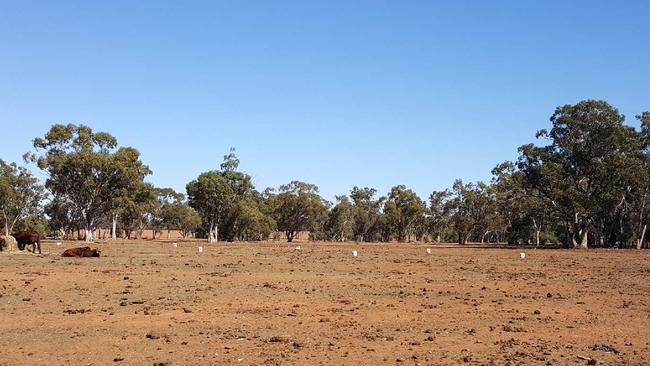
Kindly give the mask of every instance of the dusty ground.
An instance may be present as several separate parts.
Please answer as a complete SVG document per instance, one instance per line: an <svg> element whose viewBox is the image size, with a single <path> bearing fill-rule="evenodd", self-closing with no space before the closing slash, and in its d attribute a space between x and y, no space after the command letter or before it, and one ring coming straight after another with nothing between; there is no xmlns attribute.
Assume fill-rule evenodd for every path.
<svg viewBox="0 0 650 366"><path fill-rule="evenodd" d="M530 250L523 261L516 250L436 248L428 255L424 245L346 245L301 243L301 252L286 243L264 244L206 245L204 253L198 255L195 244L143 243L100 244L104 258L71 259L57 256L73 243L44 244L44 256L0 254L0 365L205 365L216 364L265 365L295 364L314 365L372 365L377 364L466 365L646 365L650 363L650 251L574 251ZM359 258L352 258L351 249L359 250Z"/></svg>

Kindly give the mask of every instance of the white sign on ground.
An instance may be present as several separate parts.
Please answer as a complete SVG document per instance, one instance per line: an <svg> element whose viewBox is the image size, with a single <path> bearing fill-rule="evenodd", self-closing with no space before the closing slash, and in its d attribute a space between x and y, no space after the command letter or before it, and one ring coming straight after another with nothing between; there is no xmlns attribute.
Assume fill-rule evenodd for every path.
<svg viewBox="0 0 650 366"><path fill-rule="evenodd" d="M198 253L202 253L203 251L203 246L199 246L197 247Z"/></svg>
<svg viewBox="0 0 650 366"><path fill-rule="evenodd" d="M357 257L358 255L357 251L356 250L352 250L352 255L353 257Z"/></svg>
<svg viewBox="0 0 650 366"><path fill-rule="evenodd" d="M426 251L429 255L430 254L432 253L432 249L431 248L427 248Z"/></svg>
<svg viewBox="0 0 650 366"><path fill-rule="evenodd" d="M525 259L526 257L526 253L522 252L520 254L521 259Z"/></svg>

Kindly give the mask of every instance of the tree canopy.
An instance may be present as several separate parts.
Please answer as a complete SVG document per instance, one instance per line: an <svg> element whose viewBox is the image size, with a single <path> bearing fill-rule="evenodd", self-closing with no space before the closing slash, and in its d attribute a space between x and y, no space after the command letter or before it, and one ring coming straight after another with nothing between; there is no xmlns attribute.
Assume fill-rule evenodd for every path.
<svg viewBox="0 0 650 366"><path fill-rule="evenodd" d="M354 186L348 194L336 196L333 204L322 198L317 185L296 180L275 189L257 190L250 175L240 170L240 161L234 148L230 148L218 168L203 172L186 185L187 198L170 188L156 187L144 179L153 172L141 160L139 152L131 147L120 147L115 137L105 132L96 132L86 125L56 124L33 142L34 151L25 155L28 162L35 162L45 175L44 185L26 168L0 160L0 217L6 234L17 228L37 229L58 236L75 232L91 242L96 228L110 228L112 238L134 236L141 238L145 230L151 230L151 238L176 230L185 238L193 234L211 241L249 241L283 237L292 242L304 231L311 240L358 241L418 241L528 244L561 243L567 248L616 247L641 248L648 245L647 230L650 214L650 112L641 112L630 125L620 112L605 101L587 100L558 107L550 117L550 127L536 132L537 142L520 146L516 160L499 163L492 171L492 180L467 183L457 179L448 189L433 190L426 202L405 185L396 185L382 197L375 188Z"/></svg>

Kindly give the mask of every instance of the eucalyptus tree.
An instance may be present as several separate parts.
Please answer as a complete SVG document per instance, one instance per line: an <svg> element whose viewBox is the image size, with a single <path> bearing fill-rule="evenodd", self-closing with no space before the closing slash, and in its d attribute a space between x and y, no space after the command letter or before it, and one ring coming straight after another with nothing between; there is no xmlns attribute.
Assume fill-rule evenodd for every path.
<svg viewBox="0 0 650 366"><path fill-rule="evenodd" d="M641 134L643 141L643 148L645 164L645 169L640 173L639 180L645 181L635 186L632 190L632 195L637 198L627 206L633 221L632 225L635 230L635 245L637 249L641 249L646 241L648 222L648 218L650 215L650 205L648 201L650 192L650 112L645 112L635 117L641 124Z"/></svg>
<svg viewBox="0 0 650 366"><path fill-rule="evenodd" d="M221 238L227 241L231 241L243 238L264 238L272 229L274 222L263 211L263 206L261 196L255 189L251 177L247 174L238 170L240 162L235 153L235 149L231 148L229 154L225 155L219 170L215 170L203 173L195 180L188 183L187 188L188 202L201 216L203 224L207 227L209 242L215 242Z"/></svg>
<svg viewBox="0 0 650 366"><path fill-rule="evenodd" d="M29 170L14 163L8 164L0 159L0 219L3 223L5 235L10 235L17 223L30 217L34 217L38 216L42 210L42 201L46 195L43 187L39 184L37 179L33 176Z"/></svg>
<svg viewBox="0 0 650 366"><path fill-rule="evenodd" d="M516 169L516 165L512 162L507 161L496 166L492 171L493 177L491 187L494 191L498 213L507 226L508 241L512 243L523 242L532 242L536 245L541 244L541 235L543 231L549 232L553 230L554 225L557 219L556 210L552 202L547 202L539 192L529 184L524 173Z"/></svg>
<svg viewBox="0 0 650 366"><path fill-rule="evenodd" d="M415 234L416 226L420 219L425 213L426 209L426 205L418 196L415 192L407 188L403 185L399 185L392 188L384 204L383 212L386 216L387 223L397 235L398 242L405 242L410 236Z"/></svg>
<svg viewBox="0 0 650 366"><path fill-rule="evenodd" d="M429 233L432 237L434 241L439 242L443 241L445 238L445 234L451 223L451 204L449 203L452 193L447 189L443 191L433 191L429 197Z"/></svg>
<svg viewBox="0 0 650 366"><path fill-rule="evenodd" d="M235 193L222 174L218 171L212 171L203 173L196 179L187 184L187 193L190 206L197 211L201 217L203 224L207 225L208 229L208 242L218 242L219 227L234 197Z"/></svg>
<svg viewBox="0 0 650 366"><path fill-rule="evenodd" d="M238 200L235 213L233 216L235 223L232 232L232 237L240 240L253 241L268 239L271 233L275 228L275 222L271 216L265 213L264 209L260 200L252 196L246 196Z"/></svg>
<svg viewBox="0 0 650 366"><path fill-rule="evenodd" d="M320 197L318 188L316 185L298 181L293 181L285 185L280 186L278 194L271 196L273 211L273 217L279 230L285 233L288 242L292 242L295 237L296 233L303 231L317 231L322 228L327 215L328 203Z"/></svg>
<svg viewBox="0 0 650 366"><path fill-rule="evenodd" d="M202 222L201 217L196 211L187 204L184 203L176 207L177 212L178 222L177 226L180 231L183 238L186 239L190 235L196 232L196 230L200 227Z"/></svg>
<svg viewBox="0 0 650 366"><path fill-rule="evenodd" d="M142 232L148 223L147 213L154 204L153 186L149 183L144 182L130 190L128 194L121 197L119 209L120 211L119 218L119 222L124 234L127 239L131 239L133 233L136 233L136 238L141 239Z"/></svg>
<svg viewBox="0 0 650 366"><path fill-rule="evenodd" d="M107 215L114 207L115 199L130 188L139 184L145 176L151 173L148 167L141 162L139 152L135 149L127 147L117 148L118 144L114 136L104 132L94 132L89 126L70 124L66 125L54 124L44 137L36 138L33 143L36 152L29 155L29 159L35 162L48 175L45 184L55 200L67 203L75 215L79 217L83 226L86 241L93 241L93 232L99 219Z"/></svg>
<svg viewBox="0 0 650 366"><path fill-rule="evenodd" d="M451 192L451 196L446 202L445 211L449 213L450 217L450 223L456 232L459 244L464 244L472 238L481 240L483 235L478 232L489 227L488 220L492 202L488 190L488 186L482 182L465 184L460 180L456 180L453 185Z"/></svg>
<svg viewBox="0 0 650 366"><path fill-rule="evenodd" d="M625 117L605 101L586 100L573 105L565 105L557 108L551 119L552 129L538 131L537 137L547 139L550 143L545 146L525 145L520 148L519 169L525 173L529 183L535 190L541 193L548 203L557 207L561 220L566 223L567 235L566 243L575 247L588 248L589 233L596 234L598 242L605 242L603 229L607 221L621 213L627 198L638 199L630 196L631 189L644 179L641 175L647 174L646 162L642 152L643 148L643 138L634 128L624 124Z"/></svg>
<svg viewBox="0 0 650 366"><path fill-rule="evenodd" d="M368 241L377 240L380 233L379 222L382 214L381 210L386 197L375 198L377 191L376 189L367 187L361 188L355 186L350 193L350 197L352 201L353 215L353 221L352 232L355 241Z"/></svg>
<svg viewBox="0 0 650 366"><path fill-rule="evenodd" d="M184 201L174 201L174 202L163 205L161 212L162 222L167 231L167 237L169 240L171 236L170 234L171 230L178 230L183 238L187 238L191 234L195 232L201 225L201 217L197 212Z"/></svg>
<svg viewBox="0 0 650 366"><path fill-rule="evenodd" d="M327 222L325 226L326 237L331 240L343 242L352 237L353 235L355 210L354 207L347 196L343 195L344 196L336 196L337 203L335 205L329 212Z"/></svg>
<svg viewBox="0 0 650 366"><path fill-rule="evenodd" d="M168 207L182 204L184 199L184 195L175 191L171 188L153 188L153 203L150 207L150 210L146 213L149 217L149 224L152 230L153 239L155 239L157 233L162 233L162 229L167 229L168 237L169 239L172 226L177 225L177 222L171 222L168 220L167 214L169 210Z"/></svg>

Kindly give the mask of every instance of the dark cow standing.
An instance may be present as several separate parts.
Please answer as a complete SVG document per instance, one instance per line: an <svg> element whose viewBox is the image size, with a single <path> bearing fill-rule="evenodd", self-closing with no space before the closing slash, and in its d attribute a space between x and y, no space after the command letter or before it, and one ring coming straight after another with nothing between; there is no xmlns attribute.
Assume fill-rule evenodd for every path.
<svg viewBox="0 0 650 366"><path fill-rule="evenodd" d="M101 250L97 249L92 249L89 247L84 247L82 248L71 248L64 251L62 255L64 257L100 257Z"/></svg>
<svg viewBox="0 0 650 366"><path fill-rule="evenodd" d="M18 246L20 250L24 250L26 245L32 245L32 253L35 253L37 247L38 249L38 253L41 254L41 246L40 241L41 239L39 234L35 232L20 231L13 234L12 236L16 239Z"/></svg>

